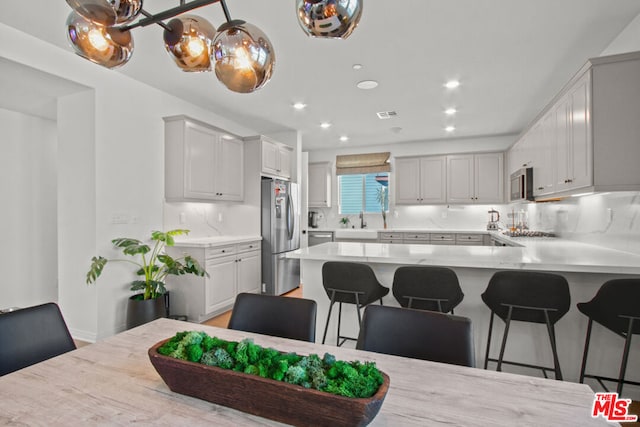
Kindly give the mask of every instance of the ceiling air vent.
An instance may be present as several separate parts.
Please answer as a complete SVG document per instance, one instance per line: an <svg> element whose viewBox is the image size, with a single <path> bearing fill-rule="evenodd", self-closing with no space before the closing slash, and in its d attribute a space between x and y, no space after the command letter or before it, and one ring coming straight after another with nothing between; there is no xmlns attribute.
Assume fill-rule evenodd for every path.
<svg viewBox="0 0 640 427"><path fill-rule="evenodd" d="M379 119L389 119L393 117L397 116L397 112L393 111L388 111L386 112L378 112L376 113Z"/></svg>

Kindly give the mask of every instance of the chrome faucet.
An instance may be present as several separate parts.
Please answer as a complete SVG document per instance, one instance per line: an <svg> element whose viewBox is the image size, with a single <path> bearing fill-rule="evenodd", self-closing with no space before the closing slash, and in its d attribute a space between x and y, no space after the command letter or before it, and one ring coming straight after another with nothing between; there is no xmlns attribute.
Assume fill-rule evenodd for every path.
<svg viewBox="0 0 640 427"><path fill-rule="evenodd" d="M361 211L359 215L360 223L360 228L362 229L366 227L367 225L365 221L364 223L364 218L363 211Z"/></svg>

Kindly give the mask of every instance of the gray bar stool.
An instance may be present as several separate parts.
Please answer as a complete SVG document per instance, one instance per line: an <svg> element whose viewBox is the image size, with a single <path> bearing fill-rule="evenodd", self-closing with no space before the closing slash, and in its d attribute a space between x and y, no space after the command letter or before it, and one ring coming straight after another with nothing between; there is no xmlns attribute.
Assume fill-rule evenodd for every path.
<svg viewBox="0 0 640 427"><path fill-rule="evenodd" d="M359 328L361 324L361 308L377 300L382 304L382 298L389 293L389 288L382 286L378 281L372 268L365 264L348 262L330 261L323 264L322 271L323 286L329 298L330 302L322 343L324 344L334 303L339 303L337 335L336 345L341 346L347 340L357 341L357 338L346 337L340 335L342 303L356 304Z"/></svg>
<svg viewBox="0 0 640 427"><path fill-rule="evenodd" d="M445 267L419 266L398 267L394 273L393 286L393 295L402 307L446 313L453 312L454 308L463 300L464 296L459 284L457 276L453 270Z"/></svg>
<svg viewBox="0 0 640 427"><path fill-rule="evenodd" d="M502 364L508 364L523 367L541 369L546 379L548 371L554 371L556 379L563 380L558 357L554 324L570 310L570 295L567 280L561 275L543 272L521 271L502 271L494 274L490 280L486 290L481 296L483 301L490 308L491 312L484 367L486 370L489 362L497 362L497 371L502 371ZM503 360L510 324L513 320L534 323L546 324L549 336L554 363L554 368ZM494 314L501 318L505 323L505 328L498 360L489 356Z"/></svg>
<svg viewBox="0 0 640 427"><path fill-rule="evenodd" d="M577 308L589 318L580 373L580 382L584 383L584 378L596 379L608 393L608 389L602 381L610 381L617 382L617 393L621 395L624 383L640 386L639 382L625 380L625 375L631 343L632 335L640 333L640 278L635 279L617 279L608 281L603 284L591 301L577 304ZM625 339L625 342L618 379L604 376L585 373L592 326L594 321Z"/></svg>

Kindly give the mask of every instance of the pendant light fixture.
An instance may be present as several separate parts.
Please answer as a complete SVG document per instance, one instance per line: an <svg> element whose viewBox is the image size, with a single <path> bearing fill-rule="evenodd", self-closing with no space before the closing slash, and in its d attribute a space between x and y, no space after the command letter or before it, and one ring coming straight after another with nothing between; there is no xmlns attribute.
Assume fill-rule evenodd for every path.
<svg viewBox="0 0 640 427"><path fill-rule="evenodd" d="M215 28L205 19L195 15L183 15L173 19L168 24L169 29L165 29L164 36L165 48L176 64L181 69L186 72L200 72L211 71L211 50L213 39L216 33Z"/></svg>
<svg viewBox="0 0 640 427"><path fill-rule="evenodd" d="M130 22L136 18L142 9L142 0L67 0L67 2L72 9L92 22L107 26L123 24Z"/></svg>
<svg viewBox="0 0 640 427"><path fill-rule="evenodd" d="M130 59L134 49L133 40L129 31L122 31L114 27L104 26L88 20L76 12L72 12L69 16L67 22L67 36L75 52L79 55L93 62L108 68L115 68L124 64Z"/></svg>
<svg viewBox="0 0 640 427"><path fill-rule="evenodd" d="M154 24L162 25L165 48L178 67L187 72L211 71L213 65L217 77L228 89L240 93L250 93L264 86L272 77L275 61L274 49L266 34L254 25L241 20L231 20L225 0L180 0L179 5L156 14L150 14L142 8L143 0L65 0L73 10L67 21L67 33L70 44L78 55L108 68L114 68L124 64L131 58L134 45L130 30ZM318 37L335 38L347 38L356 27L362 12L362 0L296 0L300 25L307 34ZM227 21L216 30L210 23L200 16L185 14L190 10L220 2Z"/></svg>
<svg viewBox="0 0 640 427"><path fill-rule="evenodd" d="M300 25L305 32L310 36L322 38L338 38L345 39L351 34L358 24L362 13L363 4L363 0L296 0L296 5L298 20Z"/></svg>
<svg viewBox="0 0 640 427"><path fill-rule="evenodd" d="M271 78L275 61L275 52L267 36L256 26L241 20L232 20L224 0L221 3L227 22L219 27L218 34L214 39L213 50L216 76L228 89L240 93L250 93L264 86Z"/></svg>

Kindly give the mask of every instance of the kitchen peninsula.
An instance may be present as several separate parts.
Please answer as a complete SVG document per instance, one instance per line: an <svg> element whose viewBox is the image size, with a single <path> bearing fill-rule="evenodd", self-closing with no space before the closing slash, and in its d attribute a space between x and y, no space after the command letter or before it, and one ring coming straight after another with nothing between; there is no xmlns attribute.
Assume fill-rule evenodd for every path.
<svg viewBox="0 0 640 427"><path fill-rule="evenodd" d="M577 382L588 320L576 309L576 303L590 300L604 282L610 279L640 275L640 255L559 239L527 239L522 246L515 247L368 243L343 243L333 242L298 250L289 256L301 259L301 273L303 285L303 296L318 301L317 338L321 341L330 300L322 287L322 264L327 261L346 261L367 263L372 267L378 279L384 286L391 287L395 268L404 265L446 266L454 269L466 297L455 310L455 314L472 319L477 366L483 366L490 312L480 298L492 275L498 270L533 270L555 272L564 276L569 283L571 295L571 310L556 325L559 357L564 376L568 380ZM515 323L512 328L504 359L552 366L546 330L538 325ZM591 369L615 377L619 366L623 343L617 336L594 327L589 363ZM346 304L342 316L342 335L357 337L357 319L354 306ZM640 362L630 360L627 373L629 378L638 378L640 374ZM333 315L327 335L327 344L335 343L337 316ZM536 375L540 372L508 366L509 371ZM504 324L498 321L494 326L494 337L501 336ZM399 305L391 293L383 299L386 305ZM640 341L632 342L632 352L640 351ZM629 392L639 393L629 386ZM498 345L491 350L498 352Z"/></svg>

